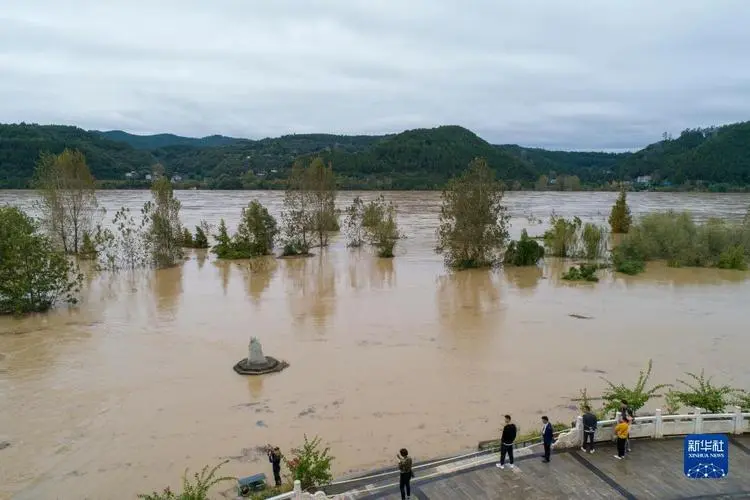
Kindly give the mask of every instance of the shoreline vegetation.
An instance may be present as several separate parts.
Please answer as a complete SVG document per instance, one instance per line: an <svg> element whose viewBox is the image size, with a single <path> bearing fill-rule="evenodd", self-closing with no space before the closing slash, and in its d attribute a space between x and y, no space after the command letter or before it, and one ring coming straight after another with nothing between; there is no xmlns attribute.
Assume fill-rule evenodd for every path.
<svg viewBox="0 0 750 500"><path fill-rule="evenodd" d="M161 269L181 264L186 247L208 249L220 259L254 259L267 256L282 258L311 256L315 248L326 248L330 235L343 230L348 248L371 247L378 258L394 258L399 241L406 237L398 227L398 207L381 196L367 203L357 196L345 210L336 209L337 188L333 166L319 157L295 161L285 193L280 222L257 200L251 200L242 211L240 223L232 234L222 218L215 233L211 224L203 219L193 232L180 221L180 202L175 198L172 181L158 174L151 184L152 200L144 204L139 218L123 207L115 213L110 229L100 223L105 214L98 207L95 181L83 152L66 149L58 155L42 152L34 174L39 220L33 220L16 206L0 207L0 314L20 314L45 311L61 302L76 304L82 284L77 259L94 261L96 269L112 272L142 268ZM627 203L627 191L623 185L608 218L609 227L551 214L549 227L541 237L529 237L525 229L518 240L509 240L510 218L502 202L506 183L498 179L485 158L473 158L467 168L450 180L443 191L434 252L443 256L446 268L453 271L504 266L535 266L546 256L572 259L577 263L562 274L562 280L598 283L597 270L610 268L615 272L633 275L643 271L648 261L664 259L669 267L712 267L745 271L750 254L750 210L740 224L713 218L699 225L689 213L653 212L634 221ZM259 273L265 265L250 266Z"/></svg>
<svg viewBox="0 0 750 500"><path fill-rule="evenodd" d="M88 131L72 126L25 124L0 124L0 189L24 189L32 186L36 160L44 151L56 156L67 149L80 151L88 160L97 187L101 189L149 189L154 178L166 175L176 189L261 190L284 190L291 183L294 164L318 158L335 169L335 185L340 190L441 190L476 157L484 158L508 191L614 191L624 186L631 191L750 192L750 121L716 127L685 129L676 138L665 132L659 140L634 153L611 153L591 151L558 151L514 145L493 145L463 127L452 125L377 136L353 136L326 134L298 134L255 140L216 136L197 139L164 134L140 136L118 131Z"/></svg>

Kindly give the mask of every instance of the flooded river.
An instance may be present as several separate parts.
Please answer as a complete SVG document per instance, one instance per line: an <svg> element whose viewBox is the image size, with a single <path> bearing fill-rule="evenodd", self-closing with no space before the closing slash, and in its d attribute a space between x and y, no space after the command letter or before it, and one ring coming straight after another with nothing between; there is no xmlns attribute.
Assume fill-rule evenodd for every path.
<svg viewBox="0 0 750 500"><path fill-rule="evenodd" d="M683 372L705 369L719 380L750 389L746 319L750 285L748 273L710 269L670 269L655 263L637 278L605 274L598 284L569 284L558 279L565 264L552 258L539 268L447 274L434 249L439 193L388 193L398 205L400 226L409 238L399 244L395 260L378 260L367 250L349 251L339 236L330 248L309 259L271 261L267 271L252 272L246 263L227 263L193 250L183 266L154 273L88 276L81 306L22 319L0 318L0 440L11 444L0 452L0 498L37 499L122 499L178 482L186 466L192 470L230 458L223 471L236 476L271 470L255 449L270 442L286 450L302 441L304 434L321 436L332 447L336 475L389 464L397 450L405 445L417 460L466 450L497 434L502 414L511 413L524 430L537 427L541 413L568 423L575 414L571 401L583 386L596 395L605 385L600 376L627 382L653 357L655 382L671 382ZM526 226L531 234L540 234L545 226L529 223L529 216L547 219L551 212L604 223L616 193L511 193L506 196L515 236ZM223 216L233 231L242 207L255 196L278 216L282 192L180 192L183 222L192 227L204 218L215 225ZM691 210L699 217L717 216L740 219L750 203L748 195L641 193L628 197L635 214L667 208ZM266 354L289 361L291 367L279 374L250 379L233 373L232 364L246 356L250 336L259 336ZM122 205L139 208L149 193L108 191L98 197L111 216ZM0 192L0 203L32 204L30 192ZM347 204L353 193L341 193L340 204Z"/></svg>

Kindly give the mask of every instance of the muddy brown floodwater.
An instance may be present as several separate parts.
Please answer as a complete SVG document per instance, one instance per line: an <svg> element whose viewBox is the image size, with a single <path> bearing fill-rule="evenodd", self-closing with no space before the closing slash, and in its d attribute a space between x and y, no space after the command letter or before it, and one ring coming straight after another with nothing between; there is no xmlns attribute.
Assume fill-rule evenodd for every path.
<svg viewBox="0 0 750 500"><path fill-rule="evenodd" d="M0 451L0 498L37 499L122 499L178 482L183 471L230 458L224 472L238 476L271 470L255 449L269 442L288 450L306 435L319 435L331 445L337 475L388 464L403 445L418 459L464 451L497 434L502 414L511 413L524 429L535 428L542 413L568 423L575 414L571 401L583 386L595 394L604 386L600 374L618 381L634 379L650 357L654 360L654 381L671 382L684 371L705 368L719 380L750 389L746 319L750 285L747 273L709 269L670 269L655 263L640 277L606 276L598 284L568 284L558 278L565 264L552 258L538 268L447 273L433 250L439 200L438 193L387 193L399 205L399 221L408 238L399 245L395 260L377 260L368 250L349 251L339 236L330 248L309 259L271 261L267 272L251 272L246 262L220 262L203 252L191 252L181 267L133 276L89 274L81 306L22 319L0 318L0 440L11 444ZM528 222L529 215L546 219L551 212L604 223L615 193L509 193L505 199L513 216L513 236L526 226L532 236L545 228ZM215 224L223 216L232 228L246 202L256 197L279 215L281 192L178 192L183 203L182 220L191 227L203 218ZM633 194L628 199L635 214L668 208L692 210L698 217L741 218L750 202L747 195L667 194ZM233 373L232 365L246 355L250 335L259 336L266 353L289 361L290 367L281 373L249 379ZM121 205L139 208L149 193L107 191L98 196L111 215ZM0 201L31 207L32 193L0 191ZM346 204L354 193L341 193L340 204Z"/></svg>

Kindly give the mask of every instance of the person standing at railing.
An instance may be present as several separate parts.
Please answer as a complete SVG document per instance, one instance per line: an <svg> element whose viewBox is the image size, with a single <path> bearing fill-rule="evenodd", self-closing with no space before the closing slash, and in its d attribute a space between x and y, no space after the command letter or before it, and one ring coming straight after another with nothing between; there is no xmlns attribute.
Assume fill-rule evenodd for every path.
<svg viewBox="0 0 750 500"><path fill-rule="evenodd" d="M591 408L588 405L584 407L584 414L582 415L583 431L583 445L581 449L585 452L594 453L595 434L597 429L598 421L596 415L591 412Z"/></svg>
<svg viewBox="0 0 750 500"><path fill-rule="evenodd" d="M511 421L511 415L504 415L505 423L502 431L500 447L500 462L495 465L499 468L504 470L506 453L508 455L510 468L514 468L513 445L517 435L517 428Z"/></svg>
<svg viewBox="0 0 750 500"><path fill-rule="evenodd" d="M547 416L543 416L542 419L543 426L541 432L544 450L544 457L542 461L545 463L550 463L551 447L553 440L553 428Z"/></svg>
<svg viewBox="0 0 750 500"><path fill-rule="evenodd" d="M410 482L413 477L413 465L412 458L408 456L408 452L406 448L402 448L397 456L399 464L400 479L399 486L402 500L409 498L411 498L410 491Z"/></svg>
<svg viewBox="0 0 750 500"><path fill-rule="evenodd" d="M615 427L614 431L617 439L617 453L614 457L620 460L624 458L625 454L625 448L629 433L629 429L630 425L627 419L622 419L622 417Z"/></svg>
<svg viewBox="0 0 750 500"><path fill-rule="evenodd" d="M620 406L620 419L628 423L628 430L634 422L634 413L632 409L628 405L627 401L623 399ZM626 452L631 452L629 433L628 434L625 445Z"/></svg>

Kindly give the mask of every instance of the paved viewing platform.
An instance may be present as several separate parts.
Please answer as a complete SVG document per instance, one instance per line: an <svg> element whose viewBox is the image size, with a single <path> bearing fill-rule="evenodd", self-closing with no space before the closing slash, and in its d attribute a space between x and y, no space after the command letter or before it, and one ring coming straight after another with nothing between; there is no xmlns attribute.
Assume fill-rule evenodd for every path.
<svg viewBox="0 0 750 500"><path fill-rule="evenodd" d="M722 479L691 480L685 477L683 471L683 437L632 440L632 452L620 461L613 457L616 452L612 442L598 443L595 454L585 453L578 449L570 449L553 452L551 463L541 463L541 447L535 446L518 450L515 469L498 469L495 465L498 459L497 454L484 454L461 461L449 462L418 471L412 483L412 499L424 499L472 500L510 498L515 499L612 499L616 498L639 499L695 499L704 498L725 499L750 498L750 434L729 437L729 476ZM375 480L369 479L359 483L355 479L346 485L352 489L343 498L370 500L381 499L400 499L397 474L393 473Z"/></svg>

